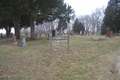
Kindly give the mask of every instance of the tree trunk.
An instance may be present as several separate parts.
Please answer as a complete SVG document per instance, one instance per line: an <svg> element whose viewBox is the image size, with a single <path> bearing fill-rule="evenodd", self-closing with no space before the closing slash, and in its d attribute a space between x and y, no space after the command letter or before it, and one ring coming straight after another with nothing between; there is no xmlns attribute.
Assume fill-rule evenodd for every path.
<svg viewBox="0 0 120 80"><path fill-rule="evenodd" d="M31 39L35 39L35 35L34 28L34 21L32 15L31 17L31 12L29 16L30 17L30 21L31 31Z"/></svg>
<svg viewBox="0 0 120 80"><path fill-rule="evenodd" d="M13 20L15 31L15 35L17 39L20 39L20 17L19 16L15 16L14 15Z"/></svg>
<svg viewBox="0 0 120 80"><path fill-rule="evenodd" d="M116 27L115 29L115 33L117 33Z"/></svg>
<svg viewBox="0 0 120 80"><path fill-rule="evenodd" d="M6 37L10 37L11 28L9 26L9 30L8 27L5 27L6 33Z"/></svg>

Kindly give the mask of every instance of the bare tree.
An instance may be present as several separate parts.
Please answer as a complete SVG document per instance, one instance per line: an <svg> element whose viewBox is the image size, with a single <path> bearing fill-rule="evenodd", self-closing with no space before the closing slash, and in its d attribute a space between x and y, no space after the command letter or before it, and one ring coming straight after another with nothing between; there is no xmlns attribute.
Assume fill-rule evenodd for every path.
<svg viewBox="0 0 120 80"><path fill-rule="evenodd" d="M84 24L86 32L89 33L91 28L91 17L88 15L83 15L85 16L80 16L79 21Z"/></svg>
<svg viewBox="0 0 120 80"><path fill-rule="evenodd" d="M103 19L103 9L101 8L96 8L95 11L92 12L91 17L92 25L95 30L93 30L100 33L101 31L101 27Z"/></svg>
<svg viewBox="0 0 120 80"><path fill-rule="evenodd" d="M79 17L79 21L84 24L85 28L87 33L92 32L92 34L95 34L95 32L99 32L100 34L101 30L101 26L103 22L104 14L104 12L105 8L103 7L101 8L96 8L95 11L93 11L91 15L84 15Z"/></svg>
<svg viewBox="0 0 120 80"><path fill-rule="evenodd" d="M58 20L55 20L51 22L45 22L42 24L36 25L35 28L35 33L42 35L40 34L46 34L47 36L47 34L52 32L52 30L57 28L58 24Z"/></svg>

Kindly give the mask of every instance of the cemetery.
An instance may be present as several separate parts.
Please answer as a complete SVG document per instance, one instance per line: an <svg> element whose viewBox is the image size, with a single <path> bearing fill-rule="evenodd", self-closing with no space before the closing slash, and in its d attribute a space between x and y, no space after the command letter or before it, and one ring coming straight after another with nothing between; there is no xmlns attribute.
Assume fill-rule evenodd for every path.
<svg viewBox="0 0 120 80"><path fill-rule="evenodd" d="M23 78L23 80L28 79L32 80L41 79L51 79L49 80L58 79L56 80L63 79L61 80L70 79L80 79L84 80L95 79L101 79L99 80L107 79L109 78L114 79L113 75L119 73L119 69L116 69L115 66L119 65L116 58L119 53L120 41L120 37L118 36L117 36L113 38L105 38L105 35L101 35L97 36L98 35L93 35L89 36L89 35L84 36L78 35L69 35L69 54L68 52L67 35L57 35L55 38L55 35L50 35L50 40L48 40L48 36L42 35L42 37L38 37L37 36L35 40L28 40L24 38L27 36L21 36L22 38L16 41L15 36L14 36L10 38L5 38L3 35L3 38L0 38L0 79L9 79L7 78L14 79ZM51 38L53 39L52 43L52 54L51 51L50 46L51 42ZM17 42L20 41L19 45L17 47L17 44L12 44L16 42ZM115 60L116 64L112 62ZM8 40L5 43L4 40ZM61 40L59 41L54 41L56 40Z"/></svg>
<svg viewBox="0 0 120 80"><path fill-rule="evenodd" d="M83 3L84 0L78 0L74 1L75 5L79 8L79 16L76 12L68 2L74 0L10 0L1 0L0 3L0 80L120 80L120 26L119 28L120 22L120 13L120 0L108 0L108 4L105 9L105 7L98 8L91 4L96 4L96 6L98 2L92 1L88 2L90 5L90 7L93 6L95 10L90 11L89 7L85 5L86 1ZM85 10L88 14L82 14ZM83 4L82 7L78 7L80 5ZM102 1L99 2L103 3Z"/></svg>

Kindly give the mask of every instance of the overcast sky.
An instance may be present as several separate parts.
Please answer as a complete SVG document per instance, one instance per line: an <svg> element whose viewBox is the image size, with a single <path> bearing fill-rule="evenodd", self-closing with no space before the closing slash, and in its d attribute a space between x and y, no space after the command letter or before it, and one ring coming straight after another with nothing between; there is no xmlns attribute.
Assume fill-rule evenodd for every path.
<svg viewBox="0 0 120 80"><path fill-rule="evenodd" d="M100 8L104 6L106 8L107 5L109 0L63 0L70 5L71 7L72 5L72 7L75 11L75 13L77 16L82 15L88 15L92 13L92 10L93 12L96 8Z"/></svg>
<svg viewBox="0 0 120 80"><path fill-rule="evenodd" d="M92 12L93 11L97 8L100 8L104 6L106 7L108 3L109 0L63 0L70 5L71 7L72 5L72 7L75 11L76 16L85 15L90 15ZM1 30L0 28L0 33L5 33L6 32L5 29ZM13 30L12 29L12 31L13 31Z"/></svg>

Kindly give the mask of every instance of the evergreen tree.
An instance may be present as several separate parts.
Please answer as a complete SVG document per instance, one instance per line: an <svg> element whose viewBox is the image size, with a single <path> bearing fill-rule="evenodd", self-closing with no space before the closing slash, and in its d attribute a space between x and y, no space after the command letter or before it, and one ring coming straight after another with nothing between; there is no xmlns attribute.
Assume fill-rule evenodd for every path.
<svg viewBox="0 0 120 80"><path fill-rule="evenodd" d="M72 7L66 4L63 4L59 6L59 8L55 14L57 19L59 19L58 27L57 30L61 32L63 32L61 31L67 29L67 23L69 23L70 19L73 19L74 17L74 10L71 8Z"/></svg>
<svg viewBox="0 0 120 80"><path fill-rule="evenodd" d="M105 11L105 15L104 20L103 20L106 27L108 27L116 33L120 28L119 29L120 21L120 1L118 0L110 0L108 3L108 5Z"/></svg>
<svg viewBox="0 0 120 80"><path fill-rule="evenodd" d="M80 33L80 31L85 31L85 29L84 25L80 22L78 21L80 20L76 19L73 27L74 33Z"/></svg>
<svg viewBox="0 0 120 80"><path fill-rule="evenodd" d="M101 29L101 34L104 35L106 34L106 28L105 24L102 24Z"/></svg>
<svg viewBox="0 0 120 80"><path fill-rule="evenodd" d="M52 21L56 19L59 19L65 21L63 20L68 20L69 22L70 18L69 13L71 13L71 7L66 5L65 3L64 5L64 0L0 0L0 13L1 13L0 17L2 16L6 16L2 19L6 20L7 19L13 19L14 26L15 30L15 34L18 40L19 38L20 40L20 29L22 25L22 27L25 26L29 26L30 24L31 30L31 38L33 39L35 38L34 27L34 22L35 20L37 24L42 23L45 21ZM24 19L25 18L23 17L27 17L27 18ZM24 22L23 19L26 20ZM29 23L28 21L29 19Z"/></svg>

